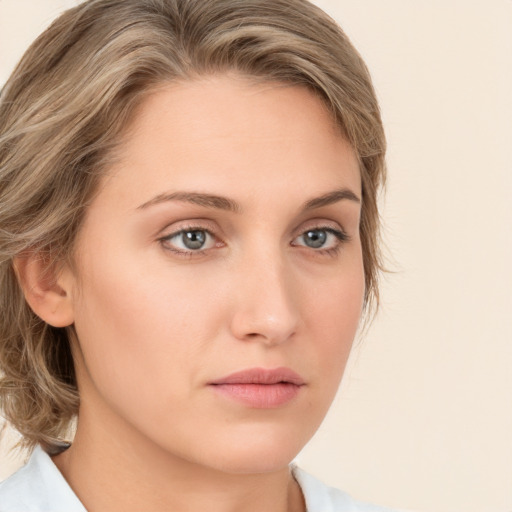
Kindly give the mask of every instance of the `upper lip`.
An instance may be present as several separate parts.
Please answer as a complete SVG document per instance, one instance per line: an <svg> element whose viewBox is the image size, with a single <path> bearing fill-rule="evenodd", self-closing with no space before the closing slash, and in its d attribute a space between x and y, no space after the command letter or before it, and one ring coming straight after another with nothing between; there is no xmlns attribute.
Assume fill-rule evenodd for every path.
<svg viewBox="0 0 512 512"><path fill-rule="evenodd" d="M282 367L273 369L257 368L253 368L235 372L226 376L211 382L212 385L231 384L266 384L268 385L280 383L290 383L300 386L306 383L304 380L299 374L288 368Z"/></svg>

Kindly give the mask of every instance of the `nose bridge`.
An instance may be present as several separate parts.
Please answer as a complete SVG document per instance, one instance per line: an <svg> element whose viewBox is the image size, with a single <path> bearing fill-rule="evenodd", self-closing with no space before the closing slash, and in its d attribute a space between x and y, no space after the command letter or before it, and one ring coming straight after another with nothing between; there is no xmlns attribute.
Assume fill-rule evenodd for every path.
<svg viewBox="0 0 512 512"><path fill-rule="evenodd" d="M293 294L291 270L286 261L286 256L276 244L270 245L267 238L267 243L245 253L241 259L240 266L237 272L238 282L237 299L232 324L232 330L236 337L243 339L258 339L268 344L277 344L285 341L296 331L298 320L298 313L296 299Z"/></svg>

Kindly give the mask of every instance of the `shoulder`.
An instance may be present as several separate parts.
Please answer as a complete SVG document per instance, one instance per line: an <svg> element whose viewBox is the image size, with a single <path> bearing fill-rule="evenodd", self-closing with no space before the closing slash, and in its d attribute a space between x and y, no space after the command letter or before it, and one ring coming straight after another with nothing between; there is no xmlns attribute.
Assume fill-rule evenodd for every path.
<svg viewBox="0 0 512 512"><path fill-rule="evenodd" d="M308 512L394 512L388 509L356 501L344 492L338 489L327 486L311 475L296 466L292 466L292 473L299 484L303 493L306 503L306 508Z"/></svg>
<svg viewBox="0 0 512 512"><path fill-rule="evenodd" d="M51 459L40 447L36 447L27 464L6 480L0 483L0 512L47 512L87 512L71 489Z"/></svg>

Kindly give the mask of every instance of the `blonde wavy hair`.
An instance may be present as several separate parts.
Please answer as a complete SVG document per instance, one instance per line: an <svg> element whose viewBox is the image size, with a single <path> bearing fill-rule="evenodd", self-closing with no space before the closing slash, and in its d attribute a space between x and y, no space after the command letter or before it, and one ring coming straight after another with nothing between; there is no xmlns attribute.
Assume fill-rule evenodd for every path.
<svg viewBox="0 0 512 512"><path fill-rule="evenodd" d="M166 82L191 80L199 76L232 71L264 81L277 81L307 87L323 100L358 156L362 181L362 217L360 226L366 283L366 314L378 304L378 271L382 268L379 247L379 216L376 197L385 177L385 138L375 93L365 64L340 27L321 10L305 0L88 0L60 16L29 48L0 94L0 332L0 408L5 418L22 434L22 445L30 449L39 442L48 453L57 453L80 404L69 341L74 328L54 328L37 317L27 305L14 271L13 260L27 251L35 251L52 268L71 260L74 241L99 180L136 107L156 87Z"/></svg>

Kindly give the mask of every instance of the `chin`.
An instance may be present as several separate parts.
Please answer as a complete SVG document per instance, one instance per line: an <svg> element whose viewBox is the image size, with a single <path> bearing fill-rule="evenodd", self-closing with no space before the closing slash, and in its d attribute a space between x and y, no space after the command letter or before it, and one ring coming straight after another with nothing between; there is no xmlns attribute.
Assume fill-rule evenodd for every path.
<svg viewBox="0 0 512 512"><path fill-rule="evenodd" d="M227 473L238 474L249 474L270 473L282 470L288 466L315 432L307 433L287 430L266 428L255 428L250 432L239 432L231 436L220 436L214 444L209 447L208 453L211 467Z"/></svg>
<svg viewBox="0 0 512 512"><path fill-rule="evenodd" d="M261 474L278 472L286 468L291 462L297 454L295 451L292 453L278 453L274 450L267 453L260 451L256 453L252 452L246 452L240 453L240 451L232 456L226 454L218 458L214 465L215 469L230 474Z"/></svg>

